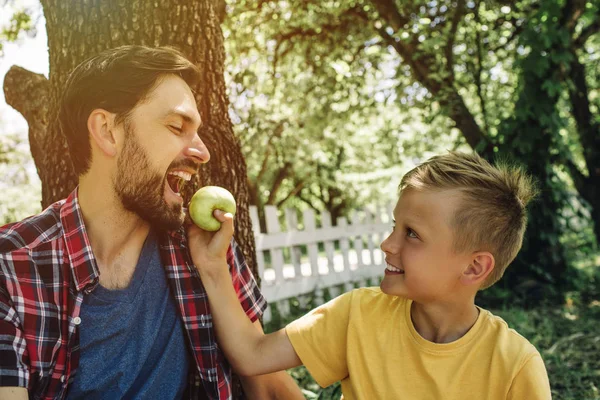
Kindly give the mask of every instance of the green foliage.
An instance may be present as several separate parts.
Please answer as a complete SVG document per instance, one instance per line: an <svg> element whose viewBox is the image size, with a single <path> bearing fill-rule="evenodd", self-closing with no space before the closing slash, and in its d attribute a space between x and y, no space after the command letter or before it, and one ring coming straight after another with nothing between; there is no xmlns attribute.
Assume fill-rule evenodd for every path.
<svg viewBox="0 0 600 400"><path fill-rule="evenodd" d="M41 193L41 186L38 178L34 171L34 167L28 147L21 136L17 134L0 135L0 175L3 179L0 183L0 191L2 194L0 204L0 225L21 220L40 211Z"/></svg>
<svg viewBox="0 0 600 400"><path fill-rule="evenodd" d="M547 307L526 311L516 308L512 308L496 312L512 327L532 342L541 353L546 365L550 379L554 399L563 400L600 399L600 387L598 383L598 377L600 373L600 359L596 356L600 351L600 338L596 328L600 320L600 303L597 301L589 305L576 306L569 301L564 307Z"/></svg>
<svg viewBox="0 0 600 400"><path fill-rule="evenodd" d="M560 302L563 293L578 280L570 266L586 256L586 251L574 250L576 243L588 243L591 252L595 245L592 217L595 205L580 199L571 164L576 165L580 172L588 167L570 106L567 88L569 65L575 54L593 67L586 69L593 111L598 108L597 50L598 5L591 1L573 3L560 0L522 0L514 2L420 1L407 2L363 1L248 0L229 3L230 15L226 30L231 59L233 108L249 166L250 180L256 186L257 204L295 205L345 212L357 206L380 199L392 200L401 173L433 152L465 147L467 141L488 158L505 157L524 165L539 181L542 196L532 206L528 239L515 267L509 270L504 290L525 294L531 281L538 282L540 298L553 297ZM569 229L574 218L583 229L574 235ZM573 46L585 35L584 50L579 53ZM470 118L476 122L476 128L459 125ZM473 145L473 136L480 135L479 146Z"/></svg>
<svg viewBox="0 0 600 400"><path fill-rule="evenodd" d="M529 230L521 253L507 272L504 282L506 288L526 288L530 291L529 282L546 283L536 287L539 300L554 296L560 300L562 291L575 287L578 281L577 271L570 268L587 255L595 252L596 245L591 228L589 210L573 192L573 185L562 164L577 159L581 166L581 144L575 135L566 135L567 131L573 129L569 113L565 113L563 108L566 96L564 71L569 70L573 55L572 41L569 23L573 11L560 1L542 1L531 15L519 36L519 47L526 49L525 56L517 59L514 64L519 75L518 96L513 114L502 122L494 139L496 153L487 156L501 156L525 165L530 172L537 178L541 193L530 209ZM571 227L579 228L572 232Z"/></svg>
<svg viewBox="0 0 600 400"><path fill-rule="evenodd" d="M320 388L318 384L314 380L308 371L303 365L292 369L287 372L294 378L307 400L339 400L342 394L340 382L337 382L324 389Z"/></svg>
<svg viewBox="0 0 600 400"><path fill-rule="evenodd" d="M224 28L230 58L229 67L230 95L236 131L241 140L248 165L249 179L258 195L257 204L273 204L329 210L336 216L368 203L393 201L401 174L412 166L413 159L420 159L442 148L452 148L456 136L438 131L425 136L414 134L430 130L424 123L426 111L416 108L409 109L397 100L398 58L371 33L353 22L347 8L326 3L312 4L273 2L255 10L252 2L231 3L232 10ZM295 188L299 190L294 197L288 198ZM411 79L404 77L403 81L408 85ZM328 27L337 30L333 36Z"/></svg>
<svg viewBox="0 0 600 400"><path fill-rule="evenodd" d="M38 13L29 9L20 9L13 12L8 25L0 28L0 58L3 54L3 45L8 42L15 42L22 34L26 34L32 36L36 34L35 24L32 16L34 16ZM10 11L6 4L5 5L5 11ZM6 0L5 3L10 3Z"/></svg>

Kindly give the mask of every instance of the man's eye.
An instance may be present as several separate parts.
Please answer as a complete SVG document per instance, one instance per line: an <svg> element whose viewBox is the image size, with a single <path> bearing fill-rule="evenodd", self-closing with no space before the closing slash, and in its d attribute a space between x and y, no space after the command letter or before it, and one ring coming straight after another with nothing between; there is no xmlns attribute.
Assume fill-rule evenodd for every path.
<svg viewBox="0 0 600 400"><path fill-rule="evenodd" d="M411 229L409 228L407 228L407 236L411 238L418 238L417 234Z"/></svg>
<svg viewBox="0 0 600 400"><path fill-rule="evenodd" d="M183 133L182 132L182 127L175 126L171 125L169 125L169 128L179 134Z"/></svg>

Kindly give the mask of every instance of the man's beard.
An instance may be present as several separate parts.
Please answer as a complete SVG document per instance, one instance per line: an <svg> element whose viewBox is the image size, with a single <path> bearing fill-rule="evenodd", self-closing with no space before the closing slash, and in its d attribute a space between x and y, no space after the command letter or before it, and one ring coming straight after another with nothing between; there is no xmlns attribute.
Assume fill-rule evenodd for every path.
<svg viewBox="0 0 600 400"><path fill-rule="evenodd" d="M181 203L168 205L164 198L166 176L154 171L146 153L139 143L130 123L124 122L125 135L123 152L118 159L118 173L113 179L114 188L125 209L134 213L150 223L155 229L168 231L178 229L183 224L184 216Z"/></svg>

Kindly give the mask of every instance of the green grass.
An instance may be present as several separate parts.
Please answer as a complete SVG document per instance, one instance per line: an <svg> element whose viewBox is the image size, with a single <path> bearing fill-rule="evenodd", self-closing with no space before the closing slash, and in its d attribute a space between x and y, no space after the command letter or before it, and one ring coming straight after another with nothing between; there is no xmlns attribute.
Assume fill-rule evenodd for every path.
<svg viewBox="0 0 600 400"><path fill-rule="evenodd" d="M600 304L597 300L584 306L575 306L569 301L563 307L553 307L547 306L527 311L517 308L496 311L495 313L505 319L509 325L531 341L539 350L543 357L548 371L554 400L591 400L600 399Z"/></svg>
<svg viewBox="0 0 600 400"><path fill-rule="evenodd" d="M534 344L544 359L548 372L554 400L600 400L600 298L596 293L577 293L568 294L565 304L560 306L546 305L527 310L516 306L506 307L499 310L489 310L501 317L512 327ZM338 383L322 390L303 366L288 371L301 387L307 399L327 400L340 398L341 391ZM288 322L304 314L312 306L310 300L305 308L292 304L292 315L284 317L277 316L277 325L267 324L266 331L272 331L283 326Z"/></svg>

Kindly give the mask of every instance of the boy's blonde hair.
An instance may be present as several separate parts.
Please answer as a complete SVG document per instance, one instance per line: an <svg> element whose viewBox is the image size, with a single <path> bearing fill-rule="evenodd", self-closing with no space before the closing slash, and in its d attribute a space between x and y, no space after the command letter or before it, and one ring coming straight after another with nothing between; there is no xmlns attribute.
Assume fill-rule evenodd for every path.
<svg viewBox="0 0 600 400"><path fill-rule="evenodd" d="M460 204L451 221L454 237L454 248L456 252L481 250L491 252L495 259L495 267L482 286L481 290L491 286L501 278L506 268L515 258L522 245L527 222L526 205L536 196L536 189L531 177L521 168L500 164L493 166L479 155L456 152L449 152L448 154L435 156L408 172L402 179L400 186L400 192L410 188L430 190L459 190L462 196Z"/></svg>

